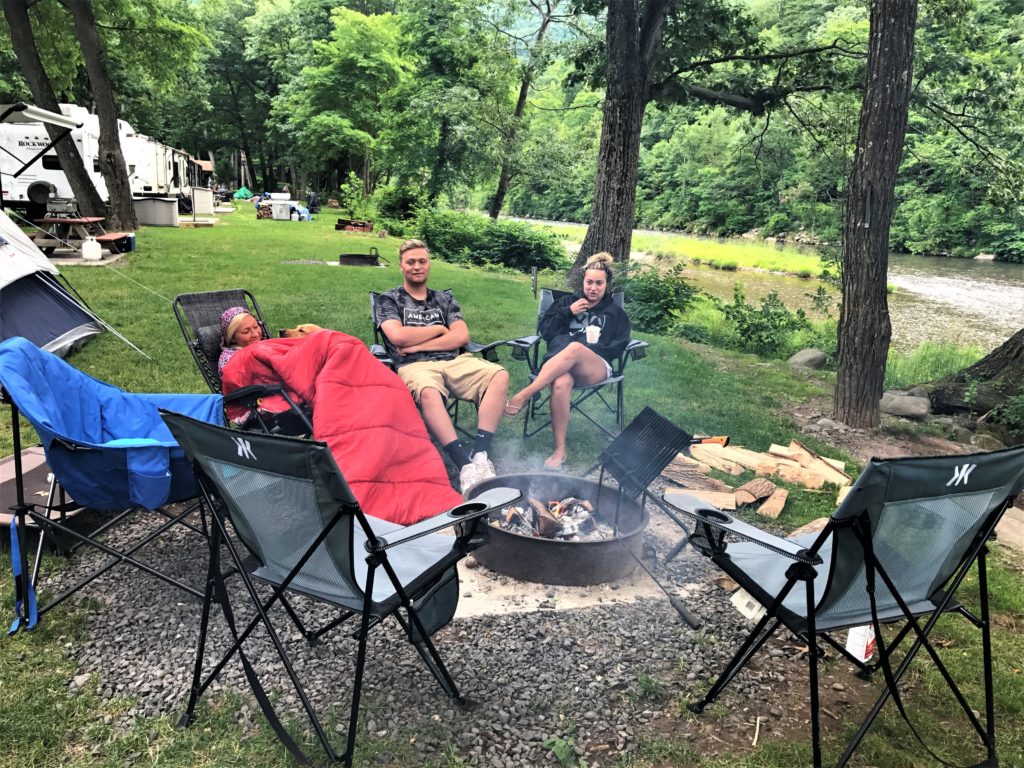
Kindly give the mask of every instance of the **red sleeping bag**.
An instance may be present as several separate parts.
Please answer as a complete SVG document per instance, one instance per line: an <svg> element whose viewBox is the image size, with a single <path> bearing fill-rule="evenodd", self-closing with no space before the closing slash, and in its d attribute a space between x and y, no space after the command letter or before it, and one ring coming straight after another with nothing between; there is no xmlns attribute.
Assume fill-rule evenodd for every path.
<svg viewBox="0 0 1024 768"><path fill-rule="evenodd" d="M325 330L299 339L267 339L239 350L222 370L223 394L254 384L283 384L293 399L312 405L314 437L328 445L350 488L366 514L406 526L459 504L462 497L450 486L443 461L431 441L412 397L396 374L378 361L358 339L339 332ZM277 412L288 409L281 397L264 399L262 409Z"/></svg>

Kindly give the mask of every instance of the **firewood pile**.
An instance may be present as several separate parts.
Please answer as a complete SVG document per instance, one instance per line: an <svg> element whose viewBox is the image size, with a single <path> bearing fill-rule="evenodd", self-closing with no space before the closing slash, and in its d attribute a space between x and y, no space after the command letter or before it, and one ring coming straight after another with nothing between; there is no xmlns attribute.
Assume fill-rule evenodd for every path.
<svg viewBox="0 0 1024 768"><path fill-rule="evenodd" d="M600 521L595 517L593 504L589 501L570 497L560 500L544 502L530 497L525 504L505 508L496 519L491 519L491 524L520 535L570 541L594 541L611 539L615 536L612 527Z"/></svg>
<svg viewBox="0 0 1024 768"><path fill-rule="evenodd" d="M766 478L776 477L786 482L817 491L829 483L839 488L838 504L852 483L852 479L845 471L845 464L840 461L820 456L794 440L787 446L772 444L767 452L756 452L740 447L698 443L690 448L690 456L679 453L661 474L666 479L686 488L687 492L704 500L720 509L730 511L745 507L755 507L759 514L772 518L779 517L789 493ZM752 469L758 477L736 488L706 475L713 469L736 477Z"/></svg>

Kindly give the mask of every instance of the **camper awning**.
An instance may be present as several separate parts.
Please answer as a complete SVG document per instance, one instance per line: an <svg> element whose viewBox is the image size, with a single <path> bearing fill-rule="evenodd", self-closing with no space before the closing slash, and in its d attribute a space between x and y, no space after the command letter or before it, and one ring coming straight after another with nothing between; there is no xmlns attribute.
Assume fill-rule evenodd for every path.
<svg viewBox="0 0 1024 768"><path fill-rule="evenodd" d="M70 129L75 129L81 127L81 123L62 114L53 112L20 102L12 105L0 105L0 122L17 123L25 123L40 122L47 123Z"/></svg>

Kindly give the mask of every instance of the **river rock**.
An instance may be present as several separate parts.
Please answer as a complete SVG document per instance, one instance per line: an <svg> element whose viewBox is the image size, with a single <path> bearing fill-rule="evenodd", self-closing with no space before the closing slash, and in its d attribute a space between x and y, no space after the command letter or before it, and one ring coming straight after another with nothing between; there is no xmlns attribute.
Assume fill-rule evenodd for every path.
<svg viewBox="0 0 1024 768"><path fill-rule="evenodd" d="M900 392L889 391L884 393L880 405L881 412L891 415L912 418L923 418L929 415L931 408L929 398L910 396Z"/></svg>
<svg viewBox="0 0 1024 768"><path fill-rule="evenodd" d="M807 368L816 370L822 368L825 364L827 360L827 355L822 351L810 348L799 351L788 359L789 366Z"/></svg>
<svg viewBox="0 0 1024 768"><path fill-rule="evenodd" d="M991 434L979 432L974 434L970 439L970 444L985 451L992 451L1001 450L1006 447L1003 443Z"/></svg>

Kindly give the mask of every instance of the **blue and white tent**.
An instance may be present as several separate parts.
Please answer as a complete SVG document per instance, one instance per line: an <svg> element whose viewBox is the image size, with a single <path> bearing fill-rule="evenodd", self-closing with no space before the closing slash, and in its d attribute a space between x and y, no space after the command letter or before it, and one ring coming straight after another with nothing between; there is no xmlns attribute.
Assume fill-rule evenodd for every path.
<svg viewBox="0 0 1024 768"><path fill-rule="evenodd" d="M0 209L0 341L19 336L30 340L37 346L62 357L76 344L103 331L103 325L97 316L75 299L58 280L59 271L20 228Z"/></svg>

